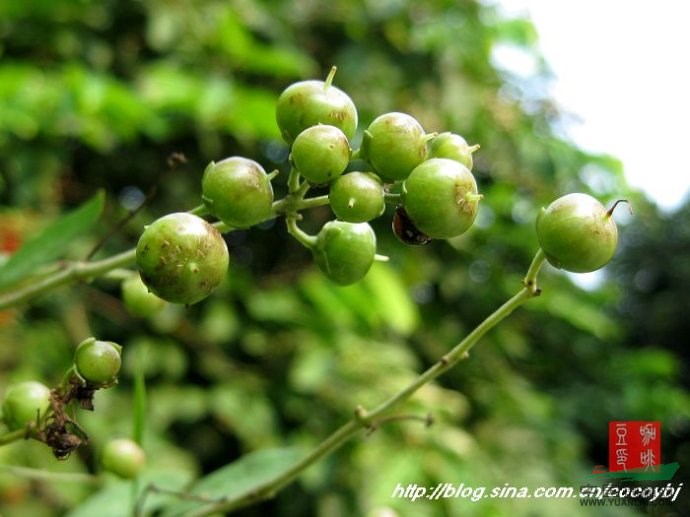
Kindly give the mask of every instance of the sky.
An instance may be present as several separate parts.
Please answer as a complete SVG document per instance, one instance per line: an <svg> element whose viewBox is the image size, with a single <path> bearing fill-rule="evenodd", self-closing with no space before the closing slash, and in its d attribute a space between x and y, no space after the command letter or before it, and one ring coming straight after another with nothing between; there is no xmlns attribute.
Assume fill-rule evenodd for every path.
<svg viewBox="0 0 690 517"><path fill-rule="evenodd" d="M611 154L622 161L628 183L642 190L664 210L674 210L690 193L690 161L686 155L690 150L690 72L688 68L690 45L690 4L684 0L656 0L652 2L613 0L493 0L505 15L529 17L537 28L540 49L556 76L551 93L561 107L578 117L578 123L569 126L567 134L577 145L589 151Z"/></svg>

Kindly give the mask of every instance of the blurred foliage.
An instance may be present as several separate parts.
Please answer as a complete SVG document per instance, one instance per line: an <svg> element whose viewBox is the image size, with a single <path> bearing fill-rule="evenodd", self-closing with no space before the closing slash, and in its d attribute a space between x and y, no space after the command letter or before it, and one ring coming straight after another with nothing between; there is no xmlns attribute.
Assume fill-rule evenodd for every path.
<svg viewBox="0 0 690 517"><path fill-rule="evenodd" d="M568 275L547 268L542 276L543 294L487 336L466 362L417 394L402 412L435 417L431 429L413 421L390 423L350 443L314 467L270 501L244 511L245 515L359 515L388 506L403 515L622 515L625 508L580 509L576 501L537 499L411 501L390 498L397 484L463 483L467 486L579 486L594 465L606 464L609 420L661 420L665 463L690 465L686 314L689 254L688 209L666 217L625 186L621 164L610 156L592 155L573 146L563 135L564 118L548 94L549 70L538 51L536 31L526 20L503 18L498 8L472 0L351 0L282 2L275 0L100 0L0 0L0 251L9 257L31 235L49 227L56 217L104 190L107 198L104 218L90 236L69 242L68 256L83 256L149 193L148 205L102 245L99 258L132 247L145 224L157 216L199 205L200 177L207 162L239 153L285 172L288 160L274 121L274 103L281 90L295 80L325 76L332 64L338 66L335 84L350 94L360 111L360 130L383 111L406 111L419 119L427 131L453 131L482 146L475 156L475 173L484 197L476 227L460 238L415 249L402 247L390 234L390 211L375 223L381 253L391 256L389 265L378 264L361 284L335 288L312 267L308 253L289 237L280 221L226 235L232 258L230 277L209 300L190 308L170 307L150 320L131 317L122 307L117 280L103 279L58 291L27 306L0 313L0 393L9 383L32 377L54 385L71 362L74 346L90 334L123 344L125 369L119 387L96 395L96 412L78 416L92 440L65 463L57 463L41 443L23 442L0 448L0 512L4 517L70 515L126 515L131 489L107 477L96 495L92 486L50 479L32 480L3 471L1 465L21 465L52 472L98 472L99 448L112 436L132 434L133 377L142 368L147 382L147 418L143 440L151 461L145 478L172 489L254 452L264 461L275 451L308 450L350 417L356 404L371 406L387 398L442 355L518 288L537 246L532 224L539 207L569 191L589 192L605 202L625 196L633 200L637 215L621 218L622 249L595 290L584 290ZM324 207L305 215L305 229L316 229L333 215ZM169 498L156 494L146 508L160 508ZM285 191L285 173L274 180L277 195ZM228 468L231 476L244 476L242 467ZM678 516L690 510L678 502Z"/></svg>

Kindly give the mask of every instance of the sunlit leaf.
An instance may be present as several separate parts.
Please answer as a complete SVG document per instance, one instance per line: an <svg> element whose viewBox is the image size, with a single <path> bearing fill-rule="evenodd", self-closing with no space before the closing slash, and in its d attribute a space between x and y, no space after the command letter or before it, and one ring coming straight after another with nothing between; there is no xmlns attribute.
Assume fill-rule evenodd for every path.
<svg viewBox="0 0 690 517"><path fill-rule="evenodd" d="M258 451L244 456L240 459L217 470L199 480L191 489L190 493L209 500L237 498L255 491L265 483L285 472L304 455L303 450L296 448L277 448ZM204 507L207 503L197 501L187 500L173 503L163 512L164 517L174 517L187 515L194 510Z"/></svg>
<svg viewBox="0 0 690 517"><path fill-rule="evenodd" d="M27 240L19 250L14 254L0 268L0 289L5 288L24 279L35 272L37 268L63 256L72 244L74 239L84 234L96 224L103 210L105 194L101 191L75 210L62 216L35 236Z"/></svg>

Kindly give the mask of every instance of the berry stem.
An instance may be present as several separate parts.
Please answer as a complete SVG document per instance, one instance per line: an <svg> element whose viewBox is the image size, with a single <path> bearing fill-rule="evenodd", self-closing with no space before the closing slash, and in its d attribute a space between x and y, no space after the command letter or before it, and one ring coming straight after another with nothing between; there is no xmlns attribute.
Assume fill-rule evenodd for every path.
<svg viewBox="0 0 690 517"><path fill-rule="evenodd" d="M524 287L497 309L482 322L459 343L407 386L372 410L368 411L363 406L358 406L352 418L329 436L318 446L284 472L247 493L208 504L190 515L200 517L239 509L271 497L278 491L295 480L310 466L340 447L354 436L362 429L369 429L377 423L390 418L389 414L399 405L407 400L422 387L452 368L459 362L468 357L468 351L490 330L496 326L525 302L539 294L536 278L545 260L545 256L540 248L535 256L523 281Z"/></svg>
<svg viewBox="0 0 690 517"><path fill-rule="evenodd" d="M293 215L288 215L286 218L287 230L296 240L309 249L313 249L316 243L316 236L309 235L298 227L296 221L297 218Z"/></svg>

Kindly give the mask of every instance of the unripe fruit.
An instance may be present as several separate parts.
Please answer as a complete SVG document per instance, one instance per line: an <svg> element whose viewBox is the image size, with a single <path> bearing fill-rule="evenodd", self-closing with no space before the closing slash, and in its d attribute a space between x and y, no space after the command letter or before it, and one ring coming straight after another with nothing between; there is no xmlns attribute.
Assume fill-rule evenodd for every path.
<svg viewBox="0 0 690 517"><path fill-rule="evenodd" d="M445 239L455 237L465 232L475 220L478 210L478 203L482 196L478 194L476 182L470 171L459 162L445 158L432 158L417 166L404 183L402 193L402 203L408 215L419 231L434 239Z"/></svg>
<svg viewBox="0 0 690 517"><path fill-rule="evenodd" d="M9 387L4 396L2 406L2 416L7 426L11 430L17 430L23 428L28 424L33 423L37 423L46 413L50 407L50 389L41 383L36 381L25 381Z"/></svg>
<svg viewBox="0 0 690 517"><path fill-rule="evenodd" d="M131 479L136 477L141 471L145 465L146 461L146 457L144 451L135 441L124 438L110 440L105 446L102 453L101 463L104 469L115 474L120 477L126 479Z"/></svg>
<svg viewBox="0 0 690 517"><path fill-rule="evenodd" d="M461 136L450 132L446 132L440 134L429 142L429 158L448 158L458 161L470 170L473 168L473 158L472 153L480 147L478 146L469 146L465 139Z"/></svg>
<svg viewBox="0 0 690 517"><path fill-rule="evenodd" d="M125 306L127 310L131 315L139 317L148 317L163 309L167 303L164 300L151 293L141 279L139 275L133 275L123 281L121 285L121 295Z"/></svg>
<svg viewBox="0 0 690 517"><path fill-rule="evenodd" d="M427 158L428 153L427 144L428 136L426 136L422 127L416 119L404 113L393 112L381 115L374 120L365 132L360 151L361 157L368 161L382 179L390 182L405 179L413 169Z"/></svg>
<svg viewBox="0 0 690 517"><path fill-rule="evenodd" d="M247 228L267 219L271 212L273 200L273 191L270 179L261 165L254 161L243 157L230 157L217 163L211 162L206 168L202 178L202 201L211 214L229 226L236 228Z"/></svg>
<svg viewBox="0 0 690 517"><path fill-rule="evenodd" d="M350 160L351 151L347 137L340 129L334 126L319 124L303 130L296 138L292 146L291 153L293 164L303 177L311 183L317 185L327 183L344 172Z"/></svg>
<svg viewBox="0 0 690 517"><path fill-rule="evenodd" d="M385 209L385 202L382 182L375 174L355 171L340 176L330 185L329 200L331 208L339 220L355 223L366 222L382 215Z"/></svg>
<svg viewBox="0 0 690 517"><path fill-rule="evenodd" d="M615 252L617 244L617 228L612 216L612 209L608 210L597 200L589 195L581 193L571 193L557 199L539 213L536 222L537 235L540 246L548 260L554 266L567 271L579 273L591 272L601 268L610 261Z"/></svg>
<svg viewBox="0 0 690 517"><path fill-rule="evenodd" d="M349 141L354 137L357 126L358 119L356 107L350 97L341 90L331 84L336 69L332 69L326 81L314 80L301 81L288 86L279 96L276 107L276 120L285 141L291 144L302 131L317 124L325 124L335 126L342 130Z"/></svg>
<svg viewBox="0 0 690 517"><path fill-rule="evenodd" d="M376 238L373 229L366 223L350 223L336 220L326 223L318 233L315 245L312 250L314 261L323 273L334 282L341 285L348 285L359 281L366 275L374 261L376 253Z"/></svg>
<svg viewBox="0 0 690 517"><path fill-rule="evenodd" d="M113 342L96 340L94 337L90 337L80 343L75 350L74 361L74 367L77 374L89 384L95 386L106 386L111 384L116 381L121 365L121 346Z"/></svg>
<svg viewBox="0 0 690 517"><path fill-rule="evenodd" d="M174 213L162 217L146 227L139 240L136 251L137 264L143 281L154 294L172 303L191 305L207 297L225 278L229 263L229 255L226 243L218 230L200 217L187 213Z"/></svg>

